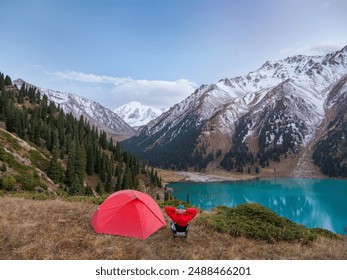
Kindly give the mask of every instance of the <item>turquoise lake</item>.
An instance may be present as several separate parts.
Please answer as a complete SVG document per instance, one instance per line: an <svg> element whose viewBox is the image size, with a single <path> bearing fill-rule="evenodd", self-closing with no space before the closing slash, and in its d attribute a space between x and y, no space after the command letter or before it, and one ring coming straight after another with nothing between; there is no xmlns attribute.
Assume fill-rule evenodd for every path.
<svg viewBox="0 0 347 280"><path fill-rule="evenodd" d="M231 207L245 203L258 203L271 209L279 215L310 228L318 227L327 229L340 234L344 234L347 227L347 180L322 179L275 178L275 179L233 182L193 183L192 182L174 183L167 185L173 189L173 194L177 199L186 200L188 195L191 203L205 210L209 210L219 205Z"/></svg>

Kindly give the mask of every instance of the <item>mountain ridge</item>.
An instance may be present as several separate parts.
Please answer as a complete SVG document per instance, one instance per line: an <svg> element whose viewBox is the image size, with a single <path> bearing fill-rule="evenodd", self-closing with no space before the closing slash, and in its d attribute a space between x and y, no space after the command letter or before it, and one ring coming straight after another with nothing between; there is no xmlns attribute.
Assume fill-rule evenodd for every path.
<svg viewBox="0 0 347 280"><path fill-rule="evenodd" d="M312 141L318 128L330 109L325 106L330 93L347 73L347 46L339 51L323 56L311 56L297 55L274 62L267 61L259 68L243 76L221 79L217 83L209 85L203 85L183 101L175 105L169 110L143 128L138 135L124 142L124 146L150 162L157 163L154 158L166 150L166 157L171 156L172 160L176 156L168 151L171 149L169 143L182 136L188 124L184 120L189 120L190 128L197 136L190 140L189 158L186 163L177 165L178 159L158 166L181 169L191 168L200 169L208 168L208 164L217 161L225 168L241 170L253 161L247 160L247 153L252 153L252 157L256 157L259 166L264 166L269 160L278 161L281 155L291 153L298 155L301 150ZM181 139L177 148L184 149L185 141ZM251 149L247 142L256 142ZM218 148L218 143L222 143L222 147ZM206 162L200 165L199 160Z"/></svg>
<svg viewBox="0 0 347 280"><path fill-rule="evenodd" d="M132 101L132 102L126 104L115 109L114 112L133 128L137 129L147 124L159 116L164 112L168 110L166 109L160 109L150 106L144 105L141 103L136 101Z"/></svg>
<svg viewBox="0 0 347 280"><path fill-rule="evenodd" d="M93 125L104 131L111 136L116 137L120 137L122 140L135 134L135 130L125 122L118 115L99 103L72 93L67 93L40 87L28 83L22 79L17 79L12 82L19 88L24 84L29 87L33 87L39 89L43 94L47 95L48 100L60 105L65 113L72 113L77 119L82 115Z"/></svg>

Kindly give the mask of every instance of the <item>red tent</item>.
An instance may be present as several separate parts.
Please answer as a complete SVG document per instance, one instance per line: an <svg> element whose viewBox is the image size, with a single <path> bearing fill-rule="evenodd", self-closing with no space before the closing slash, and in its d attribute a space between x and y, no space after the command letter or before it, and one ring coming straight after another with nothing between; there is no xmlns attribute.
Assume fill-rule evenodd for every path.
<svg viewBox="0 0 347 280"><path fill-rule="evenodd" d="M95 212L90 223L97 233L113 234L118 235L138 238L144 240L160 228L166 224L161 210L155 201L147 194L134 190L123 190L114 193L107 198L98 208Z"/></svg>

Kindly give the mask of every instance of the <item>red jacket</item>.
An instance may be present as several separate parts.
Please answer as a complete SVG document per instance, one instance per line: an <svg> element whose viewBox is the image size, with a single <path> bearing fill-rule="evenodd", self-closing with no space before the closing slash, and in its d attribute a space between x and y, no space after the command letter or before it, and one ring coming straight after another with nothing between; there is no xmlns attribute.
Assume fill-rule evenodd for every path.
<svg viewBox="0 0 347 280"><path fill-rule="evenodd" d="M182 213L177 212L175 207L168 206L164 208L167 214L174 222L183 227L188 225L189 221L191 221L196 215L198 211L194 208L188 208Z"/></svg>

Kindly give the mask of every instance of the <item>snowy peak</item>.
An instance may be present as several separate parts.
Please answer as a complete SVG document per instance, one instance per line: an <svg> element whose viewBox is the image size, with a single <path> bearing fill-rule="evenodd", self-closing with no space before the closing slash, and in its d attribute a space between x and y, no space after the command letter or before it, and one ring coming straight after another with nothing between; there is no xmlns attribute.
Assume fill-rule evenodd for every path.
<svg viewBox="0 0 347 280"><path fill-rule="evenodd" d="M23 84L27 87L32 87L36 88L34 87L39 88L27 82L20 78L15 80L14 79L13 84L18 88L20 89L21 88Z"/></svg>
<svg viewBox="0 0 347 280"><path fill-rule="evenodd" d="M81 114L92 125L105 132L112 136L118 136L122 139L134 135L135 131L116 114L109 109L96 102L72 93L67 93L39 87L26 82L20 78L12 82L19 88L24 84L27 87L36 87L42 94L46 95L49 101L59 105L63 109L65 113L72 113L76 118L80 118Z"/></svg>
<svg viewBox="0 0 347 280"><path fill-rule="evenodd" d="M127 123L132 127L135 128L146 125L147 124L159 116L164 112L167 110L165 109L160 109L153 107L144 105L139 102L134 101L115 109L114 112L118 115Z"/></svg>

